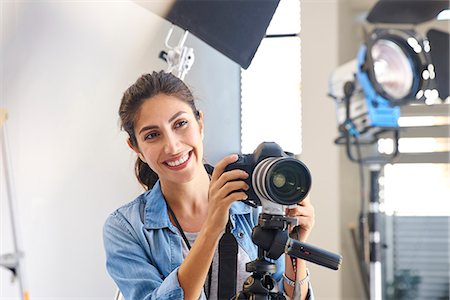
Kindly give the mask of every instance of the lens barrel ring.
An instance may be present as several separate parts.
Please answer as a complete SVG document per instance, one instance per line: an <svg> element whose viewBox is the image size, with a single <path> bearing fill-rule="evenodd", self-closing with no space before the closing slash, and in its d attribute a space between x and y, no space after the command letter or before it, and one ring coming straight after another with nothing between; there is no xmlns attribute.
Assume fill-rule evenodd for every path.
<svg viewBox="0 0 450 300"><path fill-rule="evenodd" d="M256 194L260 197L282 205L293 205L298 203L305 198L309 191L311 186L311 176L309 171L305 165L300 161L292 157L269 157L260 162L255 168L253 173L252 180L253 186Z"/></svg>

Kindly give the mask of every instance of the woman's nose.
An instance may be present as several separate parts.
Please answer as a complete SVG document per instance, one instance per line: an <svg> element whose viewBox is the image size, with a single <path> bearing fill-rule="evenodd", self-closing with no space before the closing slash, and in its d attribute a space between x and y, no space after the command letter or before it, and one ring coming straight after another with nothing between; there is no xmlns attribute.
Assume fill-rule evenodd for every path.
<svg viewBox="0 0 450 300"><path fill-rule="evenodd" d="M180 144L179 140L176 135L172 134L167 134L165 140L164 149L167 154L175 154L179 152Z"/></svg>

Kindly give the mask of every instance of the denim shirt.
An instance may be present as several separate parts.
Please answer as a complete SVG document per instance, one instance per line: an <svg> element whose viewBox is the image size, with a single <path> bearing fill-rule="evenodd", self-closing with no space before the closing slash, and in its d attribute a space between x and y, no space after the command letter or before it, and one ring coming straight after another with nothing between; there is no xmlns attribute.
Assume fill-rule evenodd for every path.
<svg viewBox="0 0 450 300"><path fill-rule="evenodd" d="M183 299L183 290L180 286L177 273L183 260L182 253L182 238L168 217L167 206L158 180L153 189L142 194L133 201L121 207L111 214L106 221L103 230L104 247L106 252L106 265L109 273L126 299L156 299L160 300L169 299ZM257 248L251 240L251 234L253 227L257 224L258 210L247 205L242 202L234 202L230 209L231 231L238 243L253 261L257 256ZM276 262L278 272L272 275L274 279L280 282L284 268L284 254ZM140 208L142 204L144 208L143 221L142 223ZM199 299L206 299L204 291Z"/></svg>

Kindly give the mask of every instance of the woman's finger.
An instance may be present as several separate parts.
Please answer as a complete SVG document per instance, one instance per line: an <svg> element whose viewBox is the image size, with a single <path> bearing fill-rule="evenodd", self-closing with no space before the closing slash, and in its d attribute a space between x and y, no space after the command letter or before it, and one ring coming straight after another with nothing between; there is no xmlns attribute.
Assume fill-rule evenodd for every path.
<svg viewBox="0 0 450 300"><path fill-rule="evenodd" d="M244 181L240 180L236 181L232 181L226 182L224 186L220 189L219 193L222 197L226 197L228 195L233 192L243 190L245 191L249 189L249 187Z"/></svg>
<svg viewBox="0 0 450 300"><path fill-rule="evenodd" d="M216 181L218 186L221 187L225 186L228 182L241 181L247 179L249 175L244 171L239 169L234 169L236 170L227 171L223 173L222 174Z"/></svg>
<svg viewBox="0 0 450 300"><path fill-rule="evenodd" d="M236 154L231 154L233 155L229 155L224 158L215 165L213 172L211 176L211 180L215 181L224 173L225 169L228 165L237 161L238 159L238 155Z"/></svg>
<svg viewBox="0 0 450 300"><path fill-rule="evenodd" d="M315 211L313 206L308 196L295 207L286 209L286 215L291 217L295 217L297 220L297 225L291 228L291 233L294 234L294 238L298 239L301 241L306 241L315 223Z"/></svg>
<svg viewBox="0 0 450 300"><path fill-rule="evenodd" d="M248 195L244 192L234 192L225 197L224 200L227 205L231 205L233 203L237 201L244 200L248 199Z"/></svg>
<svg viewBox="0 0 450 300"><path fill-rule="evenodd" d="M305 217L311 216L309 217L314 216L314 209L312 206L308 206L302 207L303 206L298 206L294 208L288 208L286 211L286 215L293 217L300 216L307 216Z"/></svg>
<svg viewBox="0 0 450 300"><path fill-rule="evenodd" d="M311 205L311 201L309 196L310 195L306 196L303 200L298 203L299 206L309 206Z"/></svg>

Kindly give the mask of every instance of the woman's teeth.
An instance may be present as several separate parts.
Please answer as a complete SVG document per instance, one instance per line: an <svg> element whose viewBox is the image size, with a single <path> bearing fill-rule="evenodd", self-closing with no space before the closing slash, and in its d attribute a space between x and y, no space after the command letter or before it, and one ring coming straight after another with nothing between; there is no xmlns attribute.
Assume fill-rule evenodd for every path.
<svg viewBox="0 0 450 300"><path fill-rule="evenodd" d="M189 154L187 154L183 156L179 159L175 161L167 161L167 164L172 167L174 167L182 164L188 160L189 156Z"/></svg>

